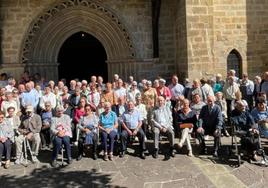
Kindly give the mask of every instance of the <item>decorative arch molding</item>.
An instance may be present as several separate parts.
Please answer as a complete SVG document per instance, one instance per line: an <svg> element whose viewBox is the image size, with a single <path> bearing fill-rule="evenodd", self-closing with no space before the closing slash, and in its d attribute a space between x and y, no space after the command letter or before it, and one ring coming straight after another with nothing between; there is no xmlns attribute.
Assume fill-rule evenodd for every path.
<svg viewBox="0 0 268 188"><path fill-rule="evenodd" d="M133 43L130 35L123 23L119 19L116 14L104 6L99 2L95 0L63 0L48 9L40 15L31 24L24 40L20 57L21 62L27 65L40 64L38 65L46 64L48 65L57 64L57 58L60 48L66 39L76 32L82 31L90 34L97 38L103 45L107 54L108 62L134 59L136 55Z"/></svg>

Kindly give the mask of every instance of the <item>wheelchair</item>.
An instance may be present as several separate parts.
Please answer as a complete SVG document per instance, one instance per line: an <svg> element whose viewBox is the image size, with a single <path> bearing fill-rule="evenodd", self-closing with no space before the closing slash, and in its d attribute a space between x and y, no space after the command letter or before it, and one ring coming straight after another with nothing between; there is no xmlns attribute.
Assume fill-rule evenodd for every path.
<svg viewBox="0 0 268 188"><path fill-rule="evenodd" d="M253 131L247 131L243 130L237 125L232 121L231 122L231 146L232 150L234 147L234 152L229 152L231 153L229 154L234 153L235 157L237 160L237 167L242 166L240 165L244 162L241 158L245 159L247 158L249 163L264 166L268 166L268 159L261 145L261 142L260 135L252 132ZM260 160L253 161L250 153L249 152L250 146L255 148L254 152L255 151L254 155L259 156Z"/></svg>

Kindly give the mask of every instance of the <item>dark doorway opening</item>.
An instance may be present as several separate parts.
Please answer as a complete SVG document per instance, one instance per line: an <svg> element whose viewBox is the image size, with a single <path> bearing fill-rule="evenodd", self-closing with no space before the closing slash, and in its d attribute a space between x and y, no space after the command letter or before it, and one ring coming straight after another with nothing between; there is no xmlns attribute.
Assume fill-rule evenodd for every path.
<svg viewBox="0 0 268 188"><path fill-rule="evenodd" d="M76 79L77 77L80 81L83 79L89 80L92 75L101 76L103 77L104 81L107 81L108 75L107 65L105 61L107 60L107 56L104 48L100 41L93 36L87 33L83 32L78 32L69 37L64 43L61 48L58 57L59 66L58 69L59 75L59 79L65 78L68 84L71 79Z"/></svg>

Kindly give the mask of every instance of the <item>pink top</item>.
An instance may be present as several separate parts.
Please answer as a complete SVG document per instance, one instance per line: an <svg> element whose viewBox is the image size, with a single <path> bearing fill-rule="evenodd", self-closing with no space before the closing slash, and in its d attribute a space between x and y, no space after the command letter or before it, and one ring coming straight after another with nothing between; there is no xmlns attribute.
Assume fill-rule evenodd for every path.
<svg viewBox="0 0 268 188"><path fill-rule="evenodd" d="M80 119L85 113L86 112L82 109L78 108L76 110L75 108L74 117L74 123L77 123L75 124L79 123Z"/></svg>

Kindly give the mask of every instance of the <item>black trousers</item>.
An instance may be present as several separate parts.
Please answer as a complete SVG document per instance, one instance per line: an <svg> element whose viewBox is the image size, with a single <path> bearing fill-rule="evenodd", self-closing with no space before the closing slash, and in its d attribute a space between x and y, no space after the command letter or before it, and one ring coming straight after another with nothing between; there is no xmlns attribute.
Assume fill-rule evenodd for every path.
<svg viewBox="0 0 268 188"><path fill-rule="evenodd" d="M214 137L214 151L218 151L218 150L220 146L220 140L221 134L221 130L218 130L220 131L216 134L215 135L215 130L213 134L206 133L206 131L202 133L197 133L197 138L199 141L201 148L201 149L205 149L206 145L205 146L205 141L204 137L205 135L209 135Z"/></svg>
<svg viewBox="0 0 268 188"><path fill-rule="evenodd" d="M78 155L82 155L83 154L83 150L85 141L85 137L80 137L78 141ZM94 133L93 140L93 145L92 150L93 148L93 153L96 153L97 149L98 137L96 133Z"/></svg>
<svg viewBox="0 0 268 188"><path fill-rule="evenodd" d="M140 146L140 151L142 152L146 150L145 139L145 134L142 128L141 127L137 133L137 136L139 140ZM122 147L122 151L126 151L127 145L127 141L130 136L126 130L123 130L121 134L121 141Z"/></svg>

